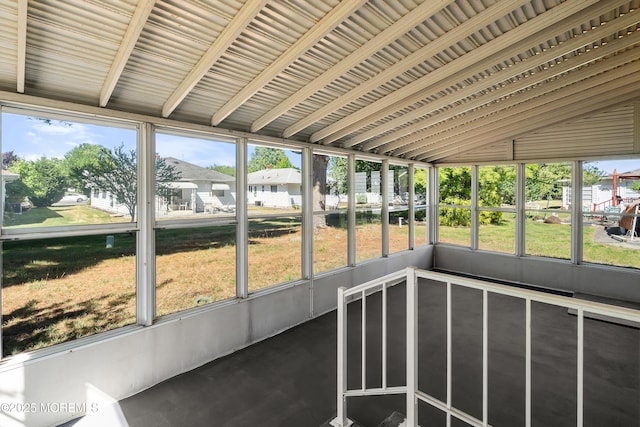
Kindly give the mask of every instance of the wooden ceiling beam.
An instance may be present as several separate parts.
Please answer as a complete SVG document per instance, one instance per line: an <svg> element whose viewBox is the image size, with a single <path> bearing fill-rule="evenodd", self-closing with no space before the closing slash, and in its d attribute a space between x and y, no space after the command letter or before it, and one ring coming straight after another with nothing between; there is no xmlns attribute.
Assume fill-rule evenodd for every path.
<svg viewBox="0 0 640 427"><path fill-rule="evenodd" d="M483 120L483 126L478 127L475 123L460 130L464 133L456 137L452 137L429 146L421 155L416 155L415 158L424 161L435 161L455 153L459 153L504 139L514 139L521 135L549 125L570 119L604 107L603 102L610 99L619 99L627 91L631 92L640 88L640 71L629 72L628 68L609 71L608 75L599 75L585 81L563 88L555 93L533 99L513 107L496 117ZM580 91L576 93L576 84L580 85ZM597 99L598 107L594 107L594 99Z"/></svg>
<svg viewBox="0 0 640 427"><path fill-rule="evenodd" d="M253 122L251 131L256 132L285 113L289 110L338 78L377 52L383 47L391 43L411 29L452 2L452 0L432 0L426 1L382 31L309 83L265 114Z"/></svg>
<svg viewBox="0 0 640 427"><path fill-rule="evenodd" d="M17 50L16 67L17 93L24 93L25 89L26 71L26 51L28 4L28 0L19 0L17 6Z"/></svg>
<svg viewBox="0 0 640 427"><path fill-rule="evenodd" d="M340 3L335 7L322 19L292 45L279 57L248 84L245 86L229 100L212 116L211 123L215 127L246 101L259 91L296 60L347 18L366 1L360 0L358 1L344 1ZM252 124L252 132L254 132Z"/></svg>
<svg viewBox="0 0 640 427"><path fill-rule="evenodd" d="M164 103L162 111L162 117L168 117L173 112L203 77L219 59L227 49L238 37L252 21L262 8L267 0L249 0L242 7L215 40L185 78Z"/></svg>
<svg viewBox="0 0 640 427"><path fill-rule="evenodd" d="M433 150L438 143L445 145L452 139L463 137L466 132L483 132L485 127L497 122L504 124L519 123L523 114L527 114L533 106L552 103L571 95L571 91L575 89L575 84L571 85L564 79L556 79L541 86L530 89L523 93L505 99L481 109L473 111L443 124L444 129L436 127L421 133L424 137L412 143L393 152L393 156L403 156L412 158L426 150ZM624 65L640 60L640 50L634 49L604 61L596 63L575 72L573 83L589 86L607 84L611 78L629 73L629 69L623 71L617 70L613 73L606 73ZM598 80L589 80L598 76Z"/></svg>
<svg viewBox="0 0 640 427"><path fill-rule="evenodd" d="M100 107L105 107L108 102L137 42L149 16L155 6L156 0L140 0L136 8L122 40L120 46L101 89L99 103Z"/></svg>
<svg viewBox="0 0 640 427"><path fill-rule="evenodd" d="M527 0L500 2L488 8L441 36L382 71L368 80L323 106L287 128L283 133L283 137L289 137L345 106L396 77L423 63L426 58L430 58L450 46L455 44L510 12L522 6Z"/></svg>
<svg viewBox="0 0 640 427"><path fill-rule="evenodd" d="M368 124L373 123L389 115L424 99L426 90L433 94L436 87L448 87L459 82L453 80L449 77L468 68L467 73L476 73L478 62L493 55L506 50L512 45L538 32L543 28L577 13L596 1L570 0L528 21L497 38L456 59L413 82L374 102L352 114L312 134L310 139L311 143L321 141L325 145L333 142Z"/></svg>
<svg viewBox="0 0 640 427"><path fill-rule="evenodd" d="M566 85L571 84L573 80L582 79L581 74L570 73L570 71L607 56L623 50L640 42L640 30L630 36L614 40L604 46L570 58L559 64L529 75L525 78L511 82L491 92L491 97L481 96L459 105L441 113L436 114L412 125L403 128L363 145L362 149L368 151L381 146L380 152L391 152L410 143L412 138L417 133L427 132L430 127L461 114L466 113L482 106L490 104L496 100L520 91L528 87L532 87L561 74L568 73L564 80ZM432 113L437 110L456 101L465 99L456 93L455 100L445 104L445 98L428 105L433 105ZM544 59L546 53L552 53L553 49L533 58L532 69L548 62ZM483 88L495 83L486 81L492 77L482 81ZM514 70L517 66L509 69L509 75ZM562 44L568 46L571 42ZM636 16L640 19L640 13Z"/></svg>

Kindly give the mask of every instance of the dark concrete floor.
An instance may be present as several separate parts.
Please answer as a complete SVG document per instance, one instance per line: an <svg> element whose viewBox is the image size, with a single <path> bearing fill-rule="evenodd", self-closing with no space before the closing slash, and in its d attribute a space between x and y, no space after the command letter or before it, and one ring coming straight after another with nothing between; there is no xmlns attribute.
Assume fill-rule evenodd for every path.
<svg viewBox="0 0 640 427"><path fill-rule="evenodd" d="M166 381L119 403L129 426L255 426L268 427L284 426L318 427L336 414L336 316L333 312L228 356ZM585 427L640 427L640 334L638 329L585 319ZM576 318L565 309L534 303L532 313L532 426L548 427L576 425ZM524 347L524 302L506 296L490 296L489 301L489 423L496 427L524 426ZM478 418L482 416L482 368L481 301L479 292L453 287L453 377L452 398L454 405ZM419 385L421 389L444 401L446 394L446 321L444 305L445 289L441 284L420 287ZM405 288L399 285L389 290L388 385L404 384L405 314L404 310ZM367 427L374 427L395 411L405 412L404 396L349 398L348 415ZM380 385L380 296L367 297L367 386ZM360 302L354 302L349 309L349 386L360 387ZM445 426L444 415L422 403L419 407L419 422L424 427ZM467 425L454 421L452 427Z"/></svg>

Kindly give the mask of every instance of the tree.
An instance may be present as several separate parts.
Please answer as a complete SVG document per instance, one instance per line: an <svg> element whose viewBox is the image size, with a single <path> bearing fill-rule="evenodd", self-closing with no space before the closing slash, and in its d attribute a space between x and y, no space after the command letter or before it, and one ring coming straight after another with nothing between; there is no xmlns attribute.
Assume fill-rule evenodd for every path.
<svg viewBox="0 0 640 427"><path fill-rule="evenodd" d="M104 191L112 195L118 203L123 205L127 208L132 222L135 220L137 201L136 179L137 171L135 150L126 151L122 145L115 148L112 153L109 149L102 150L99 154L99 159L93 170L85 170L83 175L86 186ZM164 158L158 157L156 161L156 194L166 194L171 191L168 183L179 179L180 175L172 165L167 164Z"/></svg>
<svg viewBox="0 0 640 427"><path fill-rule="evenodd" d="M427 174L425 169L415 168L414 173L414 182L415 194L419 200L426 201L427 181Z"/></svg>
<svg viewBox="0 0 640 427"><path fill-rule="evenodd" d="M293 168L293 166L283 150L267 147L255 147L247 166L247 171L250 173L265 169L272 168L280 169L281 168Z"/></svg>
<svg viewBox="0 0 640 427"><path fill-rule="evenodd" d="M313 188L312 193L313 207L312 205L313 212L318 211L326 211L327 179L327 168L329 161L329 157L323 155L313 154ZM314 215L313 223L315 228L321 228L326 227L326 219L324 215Z"/></svg>
<svg viewBox="0 0 640 427"><path fill-rule="evenodd" d="M2 153L2 169L5 170L9 169L17 160L19 160L18 156L15 154L13 150L10 151Z"/></svg>
<svg viewBox="0 0 640 427"><path fill-rule="evenodd" d="M327 166L327 176L332 179L328 188L339 196L348 192L348 162L347 158L341 157L330 157Z"/></svg>
<svg viewBox="0 0 640 427"><path fill-rule="evenodd" d="M17 204L23 202L30 192L28 187L23 183L21 179L18 179L14 181L6 184L6 188L5 197L6 202L12 204Z"/></svg>
<svg viewBox="0 0 640 427"><path fill-rule="evenodd" d="M447 167L438 169L438 175L440 197L440 201L443 202L454 199L463 200L470 200L471 196L471 169L468 167Z"/></svg>
<svg viewBox="0 0 640 427"><path fill-rule="evenodd" d="M606 172L599 169L596 164L592 163L585 163L583 167L583 186L591 186L598 183L605 175L606 177Z"/></svg>
<svg viewBox="0 0 640 427"><path fill-rule="evenodd" d="M221 165L213 164L215 165L210 166L209 169L234 177L236 176L236 170L235 166Z"/></svg>
<svg viewBox="0 0 640 427"><path fill-rule="evenodd" d="M508 166L494 166L492 167L480 167L478 181L478 198L481 206L499 206L503 204L515 205L516 175L515 168Z"/></svg>
<svg viewBox="0 0 640 427"><path fill-rule="evenodd" d="M526 176L526 200L550 200L562 198L562 183L571 179L571 165L568 163L545 163L541 164L527 164L525 172Z"/></svg>
<svg viewBox="0 0 640 427"><path fill-rule="evenodd" d="M49 206L59 200L64 194L67 184L67 179L64 165L61 159L41 157L40 159L33 161L18 160L12 165L11 170L20 175L20 180L27 192L27 195L34 206L41 207Z"/></svg>
<svg viewBox="0 0 640 427"><path fill-rule="evenodd" d="M69 186L74 188L80 192L84 192L86 184L85 176L87 173L91 175L98 175L103 172L102 167L103 167L102 160L105 156L105 153L109 151L107 148L96 144L83 143L74 148L65 155L65 163L69 180Z"/></svg>

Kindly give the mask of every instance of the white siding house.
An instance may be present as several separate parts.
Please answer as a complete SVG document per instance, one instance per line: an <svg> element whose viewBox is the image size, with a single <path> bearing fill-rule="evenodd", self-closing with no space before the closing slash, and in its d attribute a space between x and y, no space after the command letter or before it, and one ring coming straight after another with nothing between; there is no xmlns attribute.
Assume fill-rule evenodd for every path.
<svg viewBox="0 0 640 427"><path fill-rule="evenodd" d="M302 202L301 189L301 174L299 170L291 168L286 168L282 169L265 169L247 174L248 194L248 203L252 205L269 207L284 208L300 207Z"/></svg>
<svg viewBox="0 0 640 427"><path fill-rule="evenodd" d="M235 178L222 173L171 157L166 157L166 164L172 166L180 175L180 179L169 186L176 190L173 197L160 206L166 210L186 210L194 213L203 212L213 212L219 210L234 210L236 201Z"/></svg>
<svg viewBox="0 0 640 427"><path fill-rule="evenodd" d="M156 210L158 216L166 215L177 211L182 211L186 214L192 214L205 212L212 213L222 210L235 211L236 194L235 187L235 178L222 173L171 157L164 158L168 165L173 166L175 172L181 177L176 181L167 184L173 189L172 194L169 198L156 196ZM106 192L99 189L93 189L90 206L109 212L126 215L130 214L127 207L118 203L114 197Z"/></svg>
<svg viewBox="0 0 640 427"><path fill-rule="evenodd" d="M613 174L605 175L597 184L583 187L583 193L582 200L583 210L592 211L600 211L617 204L614 200L617 196L624 201L628 202L632 200L640 199L640 191L634 190L633 186L640 181L640 170L635 170L622 173L616 173L615 178ZM569 206L571 202L571 188L566 185L563 188L563 206ZM614 178L616 182L614 187Z"/></svg>

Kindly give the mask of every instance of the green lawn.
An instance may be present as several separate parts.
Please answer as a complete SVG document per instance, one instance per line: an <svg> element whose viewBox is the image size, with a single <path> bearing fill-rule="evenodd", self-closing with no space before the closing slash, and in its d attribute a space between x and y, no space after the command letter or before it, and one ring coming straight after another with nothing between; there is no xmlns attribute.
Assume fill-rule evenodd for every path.
<svg viewBox="0 0 640 427"><path fill-rule="evenodd" d="M85 224L98 224L116 222L125 222L129 220L128 216L114 216L102 211L86 206L81 205L79 206L71 206L43 207L33 208L20 214L11 214L5 213L5 217L3 227L8 228L48 227L82 225Z"/></svg>
<svg viewBox="0 0 640 427"><path fill-rule="evenodd" d="M548 224L528 219L525 225L526 254L532 255L563 259L571 259L571 224ZM613 239L607 240L605 244L594 240L595 233L601 225L585 225L583 231L584 240L583 255L585 262L611 265L616 266L640 268L640 243L636 249L625 246ZM515 231L514 220L505 220L501 225L480 225L479 230L479 239L480 249L513 254L515 250ZM450 227L440 226L440 242L470 247L470 227Z"/></svg>
<svg viewBox="0 0 640 427"><path fill-rule="evenodd" d="M5 355L42 347L134 323L136 295L136 233L122 233L114 235L115 247L107 247L104 235L95 235L35 240L9 241L3 243L2 329ZM156 303L159 316L179 311L218 300L235 297L236 225L222 225L189 229L158 230L156 234ZM249 283L251 291L301 277L301 225L298 216L264 219L251 219L249 229ZM528 219L526 223L527 254L566 259L570 257L571 226L567 224L546 224ZM585 225L584 230L584 261L620 266L640 268L640 249L629 249L604 235L594 240L601 226ZM339 222L314 232L314 268L317 273L347 265L347 231ZM33 209L13 221L14 226L33 226L39 218L47 226L111 222L113 217L85 206ZM481 225L479 233L480 249L514 254L515 219L506 217L501 225ZM357 233L357 256L361 259L380 257L380 224L373 220L359 222ZM470 228L440 227L441 241L469 246ZM407 248L408 228L394 223L390 228L389 245L392 253ZM421 224L421 237L426 225Z"/></svg>

